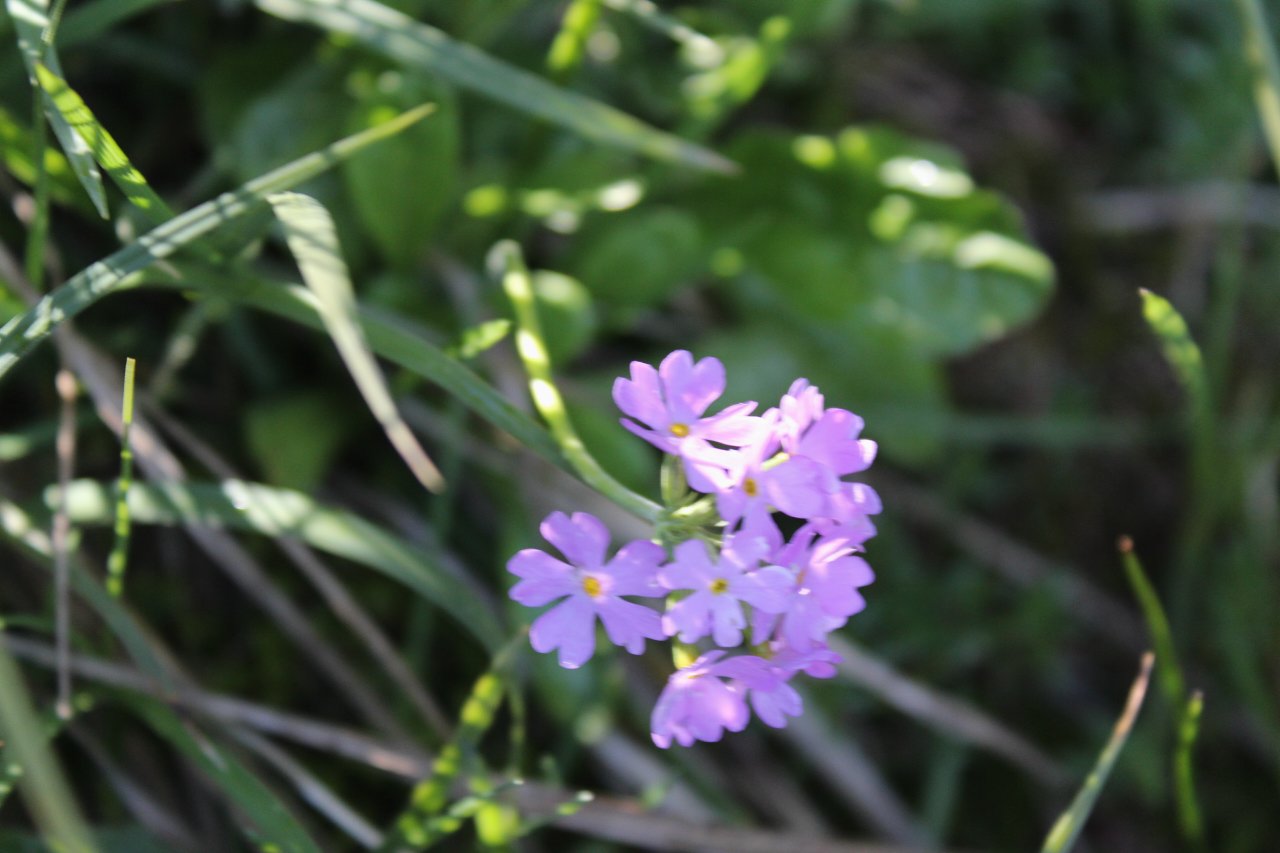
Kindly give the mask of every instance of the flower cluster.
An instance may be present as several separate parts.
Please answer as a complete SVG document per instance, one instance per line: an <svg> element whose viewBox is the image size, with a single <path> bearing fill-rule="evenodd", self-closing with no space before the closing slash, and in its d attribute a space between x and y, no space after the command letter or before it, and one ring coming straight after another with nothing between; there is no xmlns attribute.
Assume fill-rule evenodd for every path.
<svg viewBox="0 0 1280 853"><path fill-rule="evenodd" d="M869 486L843 479L868 468L877 452L875 442L861 438L862 419L845 409L827 408L821 392L802 378L794 382L777 406L757 415L755 402L738 403L709 416L705 413L725 389L725 372L720 361L676 350L657 367L633 361L629 377L616 380L612 397L625 416L621 425L668 454L668 474L680 484L663 490L667 504L654 541L633 541L608 557L609 533L600 521L587 513L552 513L541 525L541 533L565 559L534 549L521 550L507 566L520 579L509 593L515 601L533 608L558 602L533 622L530 642L538 652L557 651L561 667L578 668L594 654L597 617L610 641L638 655L648 640L673 639L680 668L671 675L652 713L652 738L658 746L720 740L725 730L742 731L753 711L767 726L780 727L803 711L801 697L789 682L796 674L830 678L840 658L827 647L827 636L866 606L859 589L874 581L873 571L858 554L875 531L869 517L880 512L879 498ZM631 599L666 599L662 614ZM775 514L792 518L787 537Z"/></svg>

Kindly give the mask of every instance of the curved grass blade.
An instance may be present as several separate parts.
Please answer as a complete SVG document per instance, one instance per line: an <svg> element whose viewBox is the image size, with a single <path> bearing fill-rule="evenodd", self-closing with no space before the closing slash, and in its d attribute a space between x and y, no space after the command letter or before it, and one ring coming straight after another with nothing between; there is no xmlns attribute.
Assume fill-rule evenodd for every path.
<svg viewBox="0 0 1280 853"><path fill-rule="evenodd" d="M109 215L101 176L88 145L79 137L42 89L37 78L37 66L43 63L58 76L62 76L60 64L52 46L45 43L44 35L50 24L47 0L6 0L6 7L14 24L18 43L35 97L42 98L45 113L73 169L100 216L105 219Z"/></svg>
<svg viewBox="0 0 1280 853"><path fill-rule="evenodd" d="M507 689L508 672L519 649L523 647L525 637L522 631L496 655L488 671L478 679L462 708L454 736L435 761L431 775L416 786L411 793L409 805L396 820L379 848L379 853L394 853L406 849L418 850L425 849L442 836L458 828L460 820L438 819L447 804L452 782L476 760L475 754L481 739L490 727Z"/></svg>
<svg viewBox="0 0 1280 853"><path fill-rule="evenodd" d="M440 493L445 485L439 470L423 449L400 414L358 322L357 306L347 267L341 256L335 225L327 210L315 199L296 193L279 193L267 197L284 228L286 240L307 285L315 295L327 330L371 412L382 427L388 439L417 479L429 491Z"/></svg>
<svg viewBox="0 0 1280 853"><path fill-rule="evenodd" d="M5 743L5 757L23 767L20 790L44 838L57 849L73 853L89 853L98 850L84 822L67 781L48 747L44 729L32 706L29 692L18 668L0 639L0 737Z"/></svg>
<svg viewBox="0 0 1280 853"><path fill-rule="evenodd" d="M1125 706L1108 741L1071 805L1056 821L1043 844L1041 853L1065 853L1073 848L1113 767L1134 725L1149 683L1154 657L1150 651L1142 656L1139 674L1131 686Z"/></svg>
<svg viewBox="0 0 1280 853"><path fill-rule="evenodd" d="M505 63L468 44L458 42L442 32L372 0L254 0L259 9L286 20L309 23L335 34L343 34L398 62L420 69L434 76L570 130L590 140L633 151L658 159L678 162L703 169L725 173L737 171L734 163L707 149L658 130L617 109L555 85L542 78Z"/></svg>
<svg viewBox="0 0 1280 853"><path fill-rule="evenodd" d="M359 306L358 316L366 338L376 354L440 386L473 412L549 462L570 473L574 472L547 430L514 406L461 362L449 356L403 319ZM242 278L241 285L233 294L218 290L220 278L216 272L195 264L185 264L180 268L184 274L180 280L158 280L150 283L162 286L216 290L227 299L283 317L317 330L324 331L321 309L315 295L304 287L259 279Z"/></svg>
<svg viewBox="0 0 1280 853"><path fill-rule="evenodd" d="M196 765L204 776L232 803L249 824L241 828L248 838L263 849L281 851L285 853L319 853L320 849L279 799L228 751L221 748L191 722L183 718L162 703L138 693L119 693L118 700L143 719L155 733L174 747L189 761Z"/></svg>
<svg viewBox="0 0 1280 853"><path fill-rule="evenodd" d="M97 120L90 109L64 79L43 63L36 63L35 70L37 81L63 120L78 136L99 164L127 198L148 220L157 226L174 217L173 212L163 200L150 186L144 177L132 164L114 139Z"/></svg>
<svg viewBox="0 0 1280 853"><path fill-rule="evenodd" d="M504 636L496 616L460 581L439 567L431 556L356 515L320 504L302 493L229 479L221 484L133 484L127 499L133 523L167 525L185 522L243 530L271 537L294 537L319 550L339 556L378 571L408 586L446 611L490 650L498 648ZM83 480L70 483L67 495L68 512L73 522L80 525L108 525L114 521L114 492L107 484ZM56 488L47 492L47 499L56 499Z"/></svg>
<svg viewBox="0 0 1280 853"><path fill-rule="evenodd" d="M29 129L14 118L12 114L0 106L0 163L15 178L33 189L38 181L38 172L34 158L35 139ZM52 147L44 147L43 164L51 198L58 203L72 207L81 212L91 215L95 212L91 203L82 193L78 182L65 155Z"/></svg>
<svg viewBox="0 0 1280 853"><path fill-rule="evenodd" d="M164 223L122 249L86 268L21 315L12 319L0 329L0 378L6 375L25 353L46 337L60 322L72 317L108 293L120 288L129 276L168 256L222 224L264 203L266 195L288 189L332 167L356 152L421 120L431 110L428 106L406 112L389 121L346 138L256 178L235 191L223 194Z"/></svg>
<svg viewBox="0 0 1280 853"><path fill-rule="evenodd" d="M7 748L4 742L0 739L0 809L25 773L25 764L7 754L13 748ZM40 721L40 727L46 743L56 737L67 721L55 712L51 711L45 713Z"/></svg>
<svg viewBox="0 0 1280 853"><path fill-rule="evenodd" d="M1174 754L1174 782L1180 822L1184 836L1197 849L1204 849L1204 824L1195 789L1193 765L1193 749L1198 736L1200 719L1203 711L1203 694L1198 689L1191 693L1181 711L1177 745Z"/></svg>

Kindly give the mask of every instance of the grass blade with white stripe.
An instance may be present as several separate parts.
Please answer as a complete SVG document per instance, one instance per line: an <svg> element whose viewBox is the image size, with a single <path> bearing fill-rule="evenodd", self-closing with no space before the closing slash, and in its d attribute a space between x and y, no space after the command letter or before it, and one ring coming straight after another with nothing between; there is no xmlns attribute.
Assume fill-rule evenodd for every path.
<svg viewBox="0 0 1280 853"><path fill-rule="evenodd" d="M51 45L45 44L44 35L50 23L47 0L6 0L6 7L14 24L20 51L27 69L34 96L43 99L45 113L73 169L92 201L97 212L105 219L109 215L101 176L88 145L81 139L43 91L37 78L37 66L42 63L60 78L62 73L56 54Z"/></svg>
<svg viewBox="0 0 1280 853"><path fill-rule="evenodd" d="M491 651L499 647L504 636L496 615L466 583L441 568L432 556L370 522L348 512L321 504L299 492L231 480L218 484L133 484L126 499L133 524L174 525L185 522L243 530L271 537L294 537L321 551L339 556L380 572L404 584L444 610ZM67 509L72 522L83 527L112 525L115 517L115 492L109 484L82 480L71 483L67 492ZM46 500L56 500L56 488L47 493Z"/></svg>
<svg viewBox="0 0 1280 853"><path fill-rule="evenodd" d="M658 130L613 107L556 86L542 78L493 57L475 47L457 41L441 31L373 0L254 0L259 9L283 19L313 24L327 31L353 39L391 59L560 126L592 140L653 157L718 172L736 172L734 163L703 147Z"/></svg>
<svg viewBox="0 0 1280 853"><path fill-rule="evenodd" d="M341 140L250 181L236 191L225 193L164 223L127 246L81 271L29 309L0 328L0 378L4 377L27 352L51 333L58 324L70 318L126 282L131 274L146 268L228 221L264 203L267 195L291 188L339 163L356 152L411 125L428 114L430 107L421 107L407 112L387 122Z"/></svg>
<svg viewBox="0 0 1280 853"><path fill-rule="evenodd" d="M444 481L438 469L418 442L399 412L360 326L354 292L346 265L342 258L334 223L327 210L313 198L295 193L278 193L268 198L284 229L287 243L310 290L315 294L325 326L370 410L383 429L388 439L421 484L430 491L439 493L444 487Z"/></svg>
<svg viewBox="0 0 1280 853"><path fill-rule="evenodd" d="M115 140L102 126L81 98L62 78L42 62L35 66L36 79L57 112L87 147L96 162L102 167L131 203L153 224L158 225L172 218L174 214L133 165Z"/></svg>

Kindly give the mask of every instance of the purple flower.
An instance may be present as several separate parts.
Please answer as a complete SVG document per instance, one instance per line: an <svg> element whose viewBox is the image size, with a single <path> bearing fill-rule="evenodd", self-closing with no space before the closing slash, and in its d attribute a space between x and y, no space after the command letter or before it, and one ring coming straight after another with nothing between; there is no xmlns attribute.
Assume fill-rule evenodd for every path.
<svg viewBox="0 0 1280 853"><path fill-rule="evenodd" d="M673 560L661 569L658 576L659 582L670 591L689 590L689 594L671 606L660 621L667 635L679 634L680 641L692 643L710 633L717 645L728 648L740 645L746 621L742 606L745 601L758 611L777 614L787 610L792 593L792 575L778 565L758 568L761 560L772 549L763 538L738 535L727 538L716 563L712 561L705 543L695 540L684 542L676 546Z"/></svg>
<svg viewBox="0 0 1280 853"><path fill-rule="evenodd" d="M757 684L749 689L750 706L765 724L775 728L785 728L787 718L798 716L803 712L803 701L801 696L788 682L798 672L802 671L814 677L829 678L835 675L835 664L841 661L840 655L824 647L818 647L805 651L798 651L781 642L775 642L772 646L772 655L767 659L774 680L759 679Z"/></svg>
<svg viewBox="0 0 1280 853"><path fill-rule="evenodd" d="M758 610L753 624L753 640L760 643L776 634L795 650L806 651L824 645L827 634L844 625L849 617L865 608L865 600L857 589L874 582L874 573L866 562L852 553L854 549L845 538L820 537L816 525L808 524L796 532L791 541L774 556L775 561L793 572L793 595L789 608L779 617Z"/></svg>
<svg viewBox="0 0 1280 853"><path fill-rule="evenodd" d="M723 661L724 650L714 650L701 656L691 665L681 669L671 675L654 708L651 719L651 737L659 748L668 748L674 740L683 746L690 746L696 741L714 742L720 740L725 730L742 731L750 717L745 700L746 690L753 686L767 690L778 677L766 660L753 656L737 656ZM725 683L724 678L735 679L730 683Z"/></svg>
<svg viewBox="0 0 1280 853"><path fill-rule="evenodd" d="M679 350L667 355L657 370L645 363L631 362L631 379L619 377L614 383L613 398L623 413L629 416L621 421L624 427L667 453L681 457L685 461L686 476L691 487L702 492L714 492L723 475L722 451L711 444L737 447L755 440L764 429L759 419L750 415L756 406L754 402L738 403L711 417L703 418L704 411L723 393L725 385L724 366L718 359L707 357L695 363L689 351Z"/></svg>
<svg viewBox="0 0 1280 853"><path fill-rule="evenodd" d="M841 485L833 471L819 462L802 456L774 460L779 446L779 437L773 430L778 421L778 410L772 408L760 419L771 428L762 439L744 447L731 456L726 484L716 493L717 507L723 519L731 525L744 518L743 527L766 536L775 547L781 544L777 529L768 518L772 507L794 518L808 519L825 513L830 493L837 491Z"/></svg>
<svg viewBox="0 0 1280 853"><path fill-rule="evenodd" d="M540 533L569 560L568 564L538 549L522 549L508 563L508 570L522 579L510 591L511 599L534 608L562 598L559 604L535 619L530 632L531 645L542 654L557 648L560 666L574 670L590 659L594 653L596 616L600 619L610 640L635 655L643 651L645 639L665 639L659 614L650 608L625 600L620 596L658 596L663 593L654 580L665 551L652 541L633 541L619 550L612 560L605 561L610 536L604 525L591 514L554 512L542 522Z"/></svg>

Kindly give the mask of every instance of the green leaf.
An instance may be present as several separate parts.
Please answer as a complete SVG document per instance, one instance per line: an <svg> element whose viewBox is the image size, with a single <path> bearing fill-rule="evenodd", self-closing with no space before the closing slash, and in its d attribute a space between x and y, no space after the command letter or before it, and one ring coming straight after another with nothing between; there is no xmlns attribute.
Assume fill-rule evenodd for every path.
<svg viewBox="0 0 1280 853"><path fill-rule="evenodd" d="M423 118L430 110L421 108L406 113L392 121L339 141L251 181L236 191L223 194L164 223L127 246L81 271L24 313L0 327L0 378L4 377L24 355L63 321L72 317L107 294L137 282L130 275L146 268L221 225L263 204L267 195L288 189L332 167L366 146L393 135Z"/></svg>
<svg viewBox="0 0 1280 853"><path fill-rule="evenodd" d="M142 718L155 733L174 747L189 761L193 763L213 786L234 805L237 813L248 820L241 828L248 839L264 849L278 850L282 853L319 853L320 849L281 801L228 750L223 749L196 726L193 721L180 717L161 702L139 694L118 694L121 702Z"/></svg>
<svg viewBox="0 0 1280 853"><path fill-rule="evenodd" d="M1274 167L1280 171L1280 61L1277 56L1263 3L1259 0L1237 0L1236 4L1243 23L1245 55L1253 77L1255 99Z"/></svg>
<svg viewBox="0 0 1280 853"><path fill-rule="evenodd" d="M326 209L313 198L295 193L279 193L268 197L285 231L286 241L296 260L306 283L316 296L326 328L371 412L382 427L390 442L422 485L433 493L443 491L444 483L439 471L423 449L401 416L378 365L369 347L358 318L357 305L347 269L341 255L333 222Z"/></svg>
<svg viewBox="0 0 1280 853"><path fill-rule="evenodd" d="M16 746L5 743L0 739L0 808L15 789L25 772L25 763L15 755L19 751ZM45 713L39 725L46 744L60 733L66 722L56 712L50 711ZM0 647L4 640L0 637Z"/></svg>
<svg viewBox="0 0 1280 853"><path fill-rule="evenodd" d="M52 46L44 43L44 34L50 24L48 0L6 0L6 7L14 24L19 46L35 96L41 98L44 104L44 110L73 170L102 218L109 216L102 179L88 145L77 134L42 89L37 78L37 67L43 62L58 78L63 76L57 55Z"/></svg>
<svg viewBox="0 0 1280 853"><path fill-rule="evenodd" d="M590 293L578 280L558 272L540 270L532 273L532 284L539 320L545 332L548 353L554 365L564 365L580 355L595 339L598 323Z"/></svg>
<svg viewBox="0 0 1280 853"><path fill-rule="evenodd" d="M304 492L313 492L329 469L335 454L351 431L352 422L348 412L330 393L298 393L254 403L245 414L246 442L271 484Z"/></svg>
<svg viewBox="0 0 1280 853"><path fill-rule="evenodd" d="M471 360L508 337L512 327L511 321L505 318L499 318L480 323L464 330L457 345L448 350L449 356L466 360Z"/></svg>
<svg viewBox="0 0 1280 853"><path fill-rule="evenodd" d="M1057 820L1048 835L1042 847L1042 853L1066 853L1073 848L1116 761L1131 732L1145 695L1152 669L1153 655L1148 652L1143 657L1139 674L1131 687L1125 707L1115 725L1110 738L1099 755L1095 764L1070 806Z"/></svg>
<svg viewBox="0 0 1280 853"><path fill-rule="evenodd" d="M283 19L313 24L333 33L348 36L391 59L570 130L586 138L664 160L670 160L703 169L728 173L735 170L732 163L714 152L658 130L614 108L571 91L561 89L541 78L494 58L473 46L455 41L443 32L371 0L254 0L259 9Z"/></svg>
<svg viewBox="0 0 1280 853"><path fill-rule="evenodd" d="M79 137L99 164L132 204L154 225L158 225L173 217L173 213L165 202L152 189L144 177L132 164L114 139L101 125L77 93L59 76L43 63L38 63L34 69L38 82L66 123Z"/></svg>
<svg viewBox="0 0 1280 853"><path fill-rule="evenodd" d="M192 523L243 530L270 537L292 536L317 549L374 569L409 587L451 615L466 630L488 648L496 649L502 641L502 631L495 615L468 585L440 567L432 556L375 525L348 512L322 505L302 493L229 479L219 484L133 484L127 499L133 523L168 525ZM81 480L70 484L67 495L68 511L74 524L93 526L110 524L114 516L113 492L107 484ZM56 497L56 488L46 494L47 501Z"/></svg>
<svg viewBox="0 0 1280 853"><path fill-rule="evenodd" d="M598 217L578 238L570 269L605 304L622 308L626 314L661 303L696 276L706 264L699 223L691 214L673 207L642 207L611 216Z"/></svg>
<svg viewBox="0 0 1280 853"><path fill-rule="evenodd" d="M411 270L424 258L434 227L453 202L459 165L460 133L456 99L441 87L430 87L408 74L386 71L361 85L362 97L351 111L347 125L350 132L374 125L410 105L432 101L438 108L430 121L421 123L380 147L376 153L353 157L341 172L352 203L368 235L391 264L402 269Z"/></svg>

